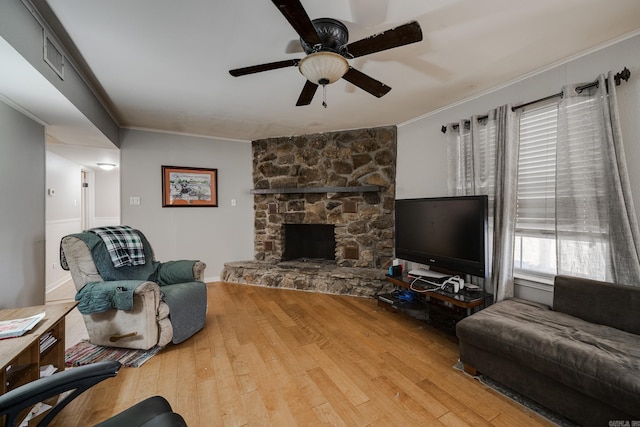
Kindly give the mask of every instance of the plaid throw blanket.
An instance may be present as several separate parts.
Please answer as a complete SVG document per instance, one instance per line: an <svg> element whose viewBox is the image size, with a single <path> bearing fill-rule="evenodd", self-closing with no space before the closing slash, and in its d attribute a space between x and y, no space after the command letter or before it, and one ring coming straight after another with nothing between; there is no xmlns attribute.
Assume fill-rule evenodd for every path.
<svg viewBox="0 0 640 427"><path fill-rule="evenodd" d="M107 226L87 230L96 234L101 237L105 244L115 268L124 266L141 265L146 264L143 245L141 239L134 229L128 226Z"/></svg>

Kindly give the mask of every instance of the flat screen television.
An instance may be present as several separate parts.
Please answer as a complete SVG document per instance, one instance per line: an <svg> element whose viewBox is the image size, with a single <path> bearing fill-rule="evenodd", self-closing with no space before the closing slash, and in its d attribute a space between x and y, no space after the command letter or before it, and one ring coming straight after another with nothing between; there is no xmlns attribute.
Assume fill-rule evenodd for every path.
<svg viewBox="0 0 640 427"><path fill-rule="evenodd" d="M395 201L395 254L396 258L450 271L486 278L487 270L488 197L484 195L410 199L400 199Z"/></svg>

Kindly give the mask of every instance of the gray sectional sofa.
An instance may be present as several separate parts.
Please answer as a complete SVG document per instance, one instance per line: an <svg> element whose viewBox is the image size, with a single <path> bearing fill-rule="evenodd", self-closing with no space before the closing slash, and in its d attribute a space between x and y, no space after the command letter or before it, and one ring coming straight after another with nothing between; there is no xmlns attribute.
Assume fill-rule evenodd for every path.
<svg viewBox="0 0 640 427"><path fill-rule="evenodd" d="M460 321L456 327L460 350L460 360L469 374L479 372L522 394L565 417L583 426L640 425L640 288L564 276L556 276L554 288L553 307L514 298L499 302Z"/></svg>

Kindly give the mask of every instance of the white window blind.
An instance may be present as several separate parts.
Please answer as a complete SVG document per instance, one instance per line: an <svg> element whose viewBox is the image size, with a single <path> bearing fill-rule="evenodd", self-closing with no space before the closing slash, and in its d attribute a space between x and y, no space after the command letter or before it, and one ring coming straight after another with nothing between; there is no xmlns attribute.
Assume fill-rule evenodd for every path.
<svg viewBox="0 0 640 427"><path fill-rule="evenodd" d="M547 236L555 234L555 202L557 119L558 111L556 103L522 112L520 119L520 138L517 201L516 235L528 236Z"/></svg>
<svg viewBox="0 0 640 427"><path fill-rule="evenodd" d="M607 172L604 167L602 144L602 132L600 123L594 119L594 112L597 108L595 99L589 98L572 104L561 112L561 120L567 123L565 132L561 132L561 138L566 138L566 142L558 152L559 159L571 159L571 161L562 163L564 166L558 170L556 196L557 220L558 232L562 232L562 238L566 238L568 234L574 233L574 238L579 239L584 238L586 234L602 234L608 231L605 225L609 216L606 203L608 199L607 195L606 180ZM593 236L586 239L592 240Z"/></svg>

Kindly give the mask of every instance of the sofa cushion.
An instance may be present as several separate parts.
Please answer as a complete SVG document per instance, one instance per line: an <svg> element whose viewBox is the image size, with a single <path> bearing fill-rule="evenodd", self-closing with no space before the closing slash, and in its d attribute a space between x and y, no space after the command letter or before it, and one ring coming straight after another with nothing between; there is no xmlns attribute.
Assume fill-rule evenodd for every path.
<svg viewBox="0 0 640 427"><path fill-rule="evenodd" d="M499 354L588 395L607 402L629 413L637 413L640 401L640 351L640 336L606 326L588 322L579 318L518 299L510 299L495 304L459 322L456 329L459 339L476 347Z"/></svg>
<svg viewBox="0 0 640 427"><path fill-rule="evenodd" d="M640 335L640 322L638 314L640 310L640 287L627 286L580 278L565 276L556 276L554 282L553 309L585 320L594 323L606 325L632 333Z"/></svg>

